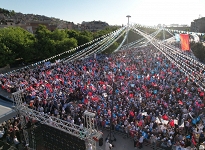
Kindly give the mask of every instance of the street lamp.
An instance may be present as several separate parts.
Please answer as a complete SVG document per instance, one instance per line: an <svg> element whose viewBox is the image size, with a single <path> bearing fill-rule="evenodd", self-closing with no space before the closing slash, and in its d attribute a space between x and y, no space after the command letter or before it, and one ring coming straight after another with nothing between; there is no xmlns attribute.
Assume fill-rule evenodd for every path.
<svg viewBox="0 0 205 150"><path fill-rule="evenodd" d="M126 16L128 19L128 24L127 24L129 27L129 18L132 16L128 15Z"/></svg>
<svg viewBox="0 0 205 150"><path fill-rule="evenodd" d="M110 85L110 87L112 91L112 95L111 108L111 113L110 126L109 133L106 139L106 142L108 139L110 144L112 144L113 141L116 141L116 139L113 132L112 132L113 118L113 106L114 108L113 104L114 106L113 102L115 98L114 96L116 84L115 83L113 78L112 87ZM112 138L113 136L113 140Z"/></svg>

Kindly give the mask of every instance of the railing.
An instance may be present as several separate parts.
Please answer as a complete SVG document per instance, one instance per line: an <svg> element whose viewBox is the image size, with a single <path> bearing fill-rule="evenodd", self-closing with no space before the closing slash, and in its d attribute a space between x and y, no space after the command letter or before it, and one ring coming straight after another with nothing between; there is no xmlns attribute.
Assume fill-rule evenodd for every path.
<svg viewBox="0 0 205 150"><path fill-rule="evenodd" d="M5 100L3 101L7 101L13 103L13 99L12 99L8 96L4 96L3 94L1 95L0 93L0 99ZM1 88L0 90L2 90Z"/></svg>

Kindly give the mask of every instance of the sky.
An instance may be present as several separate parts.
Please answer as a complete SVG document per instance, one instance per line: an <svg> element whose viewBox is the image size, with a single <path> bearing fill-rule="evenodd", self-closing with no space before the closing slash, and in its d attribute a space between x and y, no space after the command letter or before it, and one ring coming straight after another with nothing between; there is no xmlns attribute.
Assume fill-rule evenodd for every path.
<svg viewBox="0 0 205 150"><path fill-rule="evenodd" d="M127 15L130 15L129 21L131 24L136 23L144 25L154 25L163 24L167 25L174 24L185 24L190 25L193 20L200 18L198 16L205 17L205 0L57 0L0 0L0 7L8 10L12 10L26 14L35 14L44 15L49 17L53 17L72 22L76 23L82 23L82 21L101 21L106 22L110 25L127 25L128 21Z"/></svg>

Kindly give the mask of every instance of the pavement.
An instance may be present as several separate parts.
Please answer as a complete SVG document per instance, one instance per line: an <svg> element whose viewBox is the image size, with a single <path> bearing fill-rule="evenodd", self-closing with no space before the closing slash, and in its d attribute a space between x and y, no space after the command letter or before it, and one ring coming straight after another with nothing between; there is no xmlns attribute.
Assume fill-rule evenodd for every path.
<svg viewBox="0 0 205 150"><path fill-rule="evenodd" d="M16 116L16 112L13 108L13 104L11 102L7 102L1 99L0 100L0 123L1 123L9 119L11 119L11 118Z"/></svg>
<svg viewBox="0 0 205 150"><path fill-rule="evenodd" d="M112 144L115 146L110 150L137 150L134 147L134 143L133 139L129 138L125 138L125 136L120 133L114 133L114 138L115 136L116 140L115 142L114 140ZM106 141L105 140L107 137L109 133L109 131L105 130L103 130L103 146L99 146L99 144L97 141L97 150L105 150L105 145ZM151 145L147 146L146 144L143 144L143 148L139 149L141 150L154 150L149 146ZM138 149L140 148L136 148ZM112 136L113 138L113 135Z"/></svg>

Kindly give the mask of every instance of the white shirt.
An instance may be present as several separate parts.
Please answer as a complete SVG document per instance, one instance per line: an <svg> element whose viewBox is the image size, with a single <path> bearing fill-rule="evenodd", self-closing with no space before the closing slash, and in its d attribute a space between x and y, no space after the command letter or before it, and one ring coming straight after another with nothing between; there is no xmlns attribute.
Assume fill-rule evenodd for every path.
<svg viewBox="0 0 205 150"><path fill-rule="evenodd" d="M83 123L80 124L80 129L83 129Z"/></svg>
<svg viewBox="0 0 205 150"><path fill-rule="evenodd" d="M139 140L140 143L143 143L144 137L142 135Z"/></svg>
<svg viewBox="0 0 205 150"><path fill-rule="evenodd" d="M189 127L189 123L190 122L186 121L186 127Z"/></svg>
<svg viewBox="0 0 205 150"><path fill-rule="evenodd" d="M74 124L74 119L72 119L71 123Z"/></svg>
<svg viewBox="0 0 205 150"><path fill-rule="evenodd" d="M150 123L150 128L153 128L153 122Z"/></svg>
<svg viewBox="0 0 205 150"><path fill-rule="evenodd" d="M0 138L2 138L5 132L6 131L0 131Z"/></svg>
<svg viewBox="0 0 205 150"><path fill-rule="evenodd" d="M17 138L15 136L14 140L14 144L19 144L19 142Z"/></svg>

